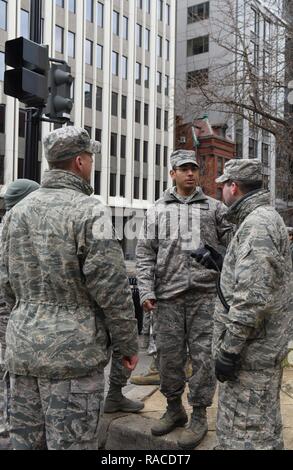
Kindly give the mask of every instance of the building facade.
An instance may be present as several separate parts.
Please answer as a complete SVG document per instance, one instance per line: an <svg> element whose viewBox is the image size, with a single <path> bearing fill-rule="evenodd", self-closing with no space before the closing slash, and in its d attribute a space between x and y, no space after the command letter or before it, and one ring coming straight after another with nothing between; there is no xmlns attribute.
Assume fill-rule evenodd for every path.
<svg viewBox="0 0 293 470"><path fill-rule="evenodd" d="M250 112L250 121L234 114L228 104L229 97L251 105L251 96L256 96L261 102L264 109L268 109L275 116L284 116L284 100L282 91L276 91L278 87L273 85L284 76L284 62L281 58L280 49L284 52L284 31L279 35L282 21L278 16L281 2L276 1L240 0L181 0L177 5L176 85L176 114L181 116L187 123L207 112L211 126L222 127L227 137L236 143L236 155L240 158L260 158L264 166L264 185L271 190L272 202L275 203L276 144L273 134L261 128L259 116ZM258 79L257 91L254 87L256 75ZM272 84L270 88L266 85L270 80ZM250 80L253 75L254 81Z"/></svg>
<svg viewBox="0 0 293 470"><path fill-rule="evenodd" d="M174 124L175 31L176 0L42 0L42 44L49 44L49 56L67 61L71 67L71 72L74 78L72 89L74 104L71 114L71 123L86 128L93 139L101 141L102 147L101 155L95 159L95 170L92 181L96 196L113 209L113 222L123 226L133 215L132 211L136 210L135 219L141 219L144 212L168 185L167 157L173 148ZM29 38L30 0L0 1L0 184L5 184L22 175L24 151L25 116L24 105L3 93L4 57L5 41L20 36ZM39 150L39 174L41 175L46 166L40 143ZM42 123L42 136L53 129L54 124ZM133 256L133 248L131 243L125 247L127 257Z"/></svg>

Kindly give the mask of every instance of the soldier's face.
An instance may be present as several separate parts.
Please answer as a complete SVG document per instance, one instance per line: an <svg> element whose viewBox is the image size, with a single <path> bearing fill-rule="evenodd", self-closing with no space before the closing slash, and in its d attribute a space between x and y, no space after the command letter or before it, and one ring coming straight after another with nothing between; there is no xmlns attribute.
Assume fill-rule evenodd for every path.
<svg viewBox="0 0 293 470"><path fill-rule="evenodd" d="M234 182L230 183L231 182L225 182L223 186L223 197L224 201L227 206L230 206L238 199L237 194L238 193L237 186Z"/></svg>
<svg viewBox="0 0 293 470"><path fill-rule="evenodd" d="M172 170L171 170L170 174L178 189L189 192L196 188L199 178L199 171L197 166L192 164L186 164L178 167Z"/></svg>
<svg viewBox="0 0 293 470"><path fill-rule="evenodd" d="M84 179L89 183L90 183L91 179L92 166L93 162L93 157L90 153L84 152L81 156L81 174Z"/></svg>

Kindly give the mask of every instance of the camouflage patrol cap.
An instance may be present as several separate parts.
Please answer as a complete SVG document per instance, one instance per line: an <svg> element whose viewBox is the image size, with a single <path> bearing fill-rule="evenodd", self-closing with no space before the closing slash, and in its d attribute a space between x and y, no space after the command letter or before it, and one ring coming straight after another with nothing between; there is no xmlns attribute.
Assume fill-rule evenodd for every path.
<svg viewBox="0 0 293 470"><path fill-rule="evenodd" d="M100 153L101 146L100 142L91 140L87 131L83 128L71 126L66 126L50 132L43 140L45 155L48 162L54 162L63 161L79 155L84 152L92 154Z"/></svg>
<svg viewBox="0 0 293 470"><path fill-rule="evenodd" d="M186 164L191 163L199 167L199 166L196 160L195 152L190 150L180 149L179 149L175 151L170 155L170 163L172 168L173 168Z"/></svg>
<svg viewBox="0 0 293 470"><path fill-rule="evenodd" d="M229 180L238 181L253 182L262 181L262 166L261 162L257 159L232 159L225 163L223 176L222 175L216 179L216 183L223 183Z"/></svg>

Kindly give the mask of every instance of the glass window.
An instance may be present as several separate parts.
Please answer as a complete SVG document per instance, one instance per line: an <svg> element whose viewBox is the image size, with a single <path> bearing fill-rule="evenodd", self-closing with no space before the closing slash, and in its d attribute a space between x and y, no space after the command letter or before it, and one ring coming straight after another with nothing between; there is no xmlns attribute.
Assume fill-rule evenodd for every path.
<svg viewBox="0 0 293 470"><path fill-rule="evenodd" d="M1 0L0 1L0 28L4 30L7 30L7 1Z"/></svg>
<svg viewBox="0 0 293 470"><path fill-rule="evenodd" d="M103 28L104 14L104 6L101 2L97 2L97 24L98 26Z"/></svg>
<svg viewBox="0 0 293 470"><path fill-rule="evenodd" d="M144 72L145 70L144 77L144 84L145 88L149 88L149 84L150 68L147 66L145 66Z"/></svg>
<svg viewBox="0 0 293 470"><path fill-rule="evenodd" d="M100 195L101 191L101 184L100 186L101 178L101 172L96 170L95 172L94 179L94 193Z"/></svg>
<svg viewBox="0 0 293 470"><path fill-rule="evenodd" d="M204 68L206 69L201 69L192 71L187 73L186 83L186 87L189 88L194 88L203 86L207 84L208 82L208 68Z"/></svg>
<svg viewBox="0 0 293 470"><path fill-rule="evenodd" d="M125 135L121 135L121 140L120 153L120 157L122 158L126 158L126 137Z"/></svg>
<svg viewBox="0 0 293 470"><path fill-rule="evenodd" d="M140 161L140 141L139 139L135 139L135 143L134 156L134 160L136 161Z"/></svg>
<svg viewBox="0 0 293 470"><path fill-rule="evenodd" d="M141 102L137 100L135 100L135 121L136 123L140 123L141 118L140 114L141 116Z"/></svg>
<svg viewBox="0 0 293 470"><path fill-rule="evenodd" d="M167 75L165 75L165 96L168 96L169 94L169 76Z"/></svg>
<svg viewBox="0 0 293 470"><path fill-rule="evenodd" d="M68 31L68 56L74 58L75 56L75 33Z"/></svg>
<svg viewBox="0 0 293 470"><path fill-rule="evenodd" d="M114 92L112 92L112 99L111 112L112 116L117 116L118 114L118 93Z"/></svg>
<svg viewBox="0 0 293 470"><path fill-rule="evenodd" d="M196 55L210 51L209 50L209 35L205 35L200 37L194 38L187 41L187 56L191 56Z"/></svg>
<svg viewBox="0 0 293 470"><path fill-rule="evenodd" d="M124 16L123 17L123 38L127 40L128 40L128 17Z"/></svg>
<svg viewBox="0 0 293 470"><path fill-rule="evenodd" d="M102 88L97 86L96 89L96 110L98 111L102 111Z"/></svg>
<svg viewBox="0 0 293 470"><path fill-rule="evenodd" d="M134 199L139 199L139 177L134 177L134 193L133 195Z"/></svg>
<svg viewBox="0 0 293 470"><path fill-rule="evenodd" d="M141 85L141 64L138 62L136 62L136 77L135 75L136 83L137 85Z"/></svg>
<svg viewBox="0 0 293 470"><path fill-rule="evenodd" d="M124 119L128 118L127 117L127 96L123 95L122 94L121 101L121 117Z"/></svg>
<svg viewBox="0 0 293 470"><path fill-rule="evenodd" d="M157 55L158 57L162 57L162 38L159 34L157 37Z"/></svg>
<svg viewBox="0 0 293 470"><path fill-rule="evenodd" d="M162 89L162 76L161 72L157 72L157 92L160 93L161 93Z"/></svg>
<svg viewBox="0 0 293 470"><path fill-rule="evenodd" d="M147 27L145 30L145 45L144 43L145 50L149 51L150 49L150 31Z"/></svg>
<svg viewBox="0 0 293 470"><path fill-rule="evenodd" d="M164 114L164 130L167 131L168 131L168 111L165 111Z"/></svg>
<svg viewBox="0 0 293 470"><path fill-rule="evenodd" d="M160 21L164 20L163 19L163 0L157 0L157 19Z"/></svg>
<svg viewBox="0 0 293 470"><path fill-rule="evenodd" d="M96 128L95 131L95 140L101 142L102 140L102 130L98 128Z"/></svg>
<svg viewBox="0 0 293 470"><path fill-rule="evenodd" d="M155 182L155 198L156 200L159 199L160 195L160 182L161 181L157 180Z"/></svg>
<svg viewBox="0 0 293 470"><path fill-rule="evenodd" d="M161 109L159 108L157 108L156 115L156 127L157 129L161 129Z"/></svg>
<svg viewBox="0 0 293 470"><path fill-rule="evenodd" d="M93 22L93 0L86 0L86 17L87 21Z"/></svg>
<svg viewBox="0 0 293 470"><path fill-rule="evenodd" d="M136 26L136 44L138 47L142 47L142 27L141 25L137 23Z"/></svg>
<svg viewBox="0 0 293 470"><path fill-rule="evenodd" d="M192 23L209 18L209 2L205 2L197 5L192 6L188 7L187 12L187 22L188 24Z"/></svg>
<svg viewBox="0 0 293 470"><path fill-rule="evenodd" d="M156 160L156 165L158 165L159 167L160 163L160 152L161 146L158 144L156 144L156 157L155 162Z"/></svg>
<svg viewBox="0 0 293 470"><path fill-rule="evenodd" d="M22 36L27 39L31 38L30 37L30 23L29 12L25 10L21 9L21 36ZM61 27L62 31L64 30ZM63 52L63 48L62 51L60 52ZM56 50L59 52L57 49Z"/></svg>
<svg viewBox="0 0 293 470"><path fill-rule="evenodd" d="M121 197L125 197L125 175L121 174L120 175L120 195Z"/></svg>
<svg viewBox="0 0 293 470"><path fill-rule="evenodd" d="M113 9L112 22L113 34L119 36L119 12L118 12L114 10Z"/></svg>
<svg viewBox="0 0 293 470"><path fill-rule="evenodd" d="M143 144L143 162L146 163L148 162L148 141L144 141Z"/></svg>
<svg viewBox="0 0 293 470"><path fill-rule="evenodd" d="M146 125L146 127L149 123L149 105L150 104L146 103L144 105L144 125Z"/></svg>
<svg viewBox="0 0 293 470"><path fill-rule="evenodd" d="M96 63L97 68L102 70L103 68L103 46L99 44L97 44L96 57L97 65Z"/></svg>
<svg viewBox="0 0 293 470"><path fill-rule="evenodd" d="M112 173L110 173L110 196L114 197L115 195L116 197L116 174Z"/></svg>
<svg viewBox="0 0 293 470"><path fill-rule="evenodd" d="M128 73L128 58L126 56L122 56L122 77L123 79L127 79Z"/></svg>
<svg viewBox="0 0 293 470"><path fill-rule="evenodd" d="M164 167L167 167L168 166L168 162L167 164L168 160L167 158L168 154L168 147L166 146L164 146L164 150L163 159Z"/></svg>
<svg viewBox="0 0 293 470"><path fill-rule="evenodd" d="M85 92L85 107L91 108L92 106L92 84L88 83L85 83L84 94Z"/></svg>
<svg viewBox="0 0 293 470"><path fill-rule="evenodd" d="M111 156L117 156L117 133L111 133L111 139L110 152Z"/></svg>
<svg viewBox="0 0 293 470"><path fill-rule="evenodd" d="M55 0L56 5L60 6L58 7L64 8L64 0Z"/></svg>
<svg viewBox="0 0 293 470"><path fill-rule="evenodd" d="M136 0L136 2L137 8L142 9L142 0Z"/></svg>
<svg viewBox="0 0 293 470"><path fill-rule="evenodd" d="M93 57L93 42L90 40L86 39L85 46L85 63L89 65L92 65Z"/></svg>
<svg viewBox="0 0 293 470"><path fill-rule="evenodd" d="M68 8L70 12L75 13L76 11L76 0L68 0Z"/></svg>
<svg viewBox="0 0 293 470"><path fill-rule="evenodd" d="M142 196L143 200L147 200L147 178L143 178L143 194Z"/></svg>
<svg viewBox="0 0 293 470"><path fill-rule="evenodd" d="M113 51L112 52L112 74L118 76L119 66L119 54L117 52Z"/></svg>
<svg viewBox="0 0 293 470"><path fill-rule="evenodd" d="M21 109L19 109L19 119L18 132L18 136L24 138L25 136L25 125L26 111Z"/></svg>
<svg viewBox="0 0 293 470"><path fill-rule="evenodd" d="M55 30L55 50L60 53L63 53L64 49L64 29L61 27L56 25Z"/></svg>
<svg viewBox="0 0 293 470"><path fill-rule="evenodd" d="M5 64L5 56L4 52L0 52L0 81L4 81Z"/></svg>

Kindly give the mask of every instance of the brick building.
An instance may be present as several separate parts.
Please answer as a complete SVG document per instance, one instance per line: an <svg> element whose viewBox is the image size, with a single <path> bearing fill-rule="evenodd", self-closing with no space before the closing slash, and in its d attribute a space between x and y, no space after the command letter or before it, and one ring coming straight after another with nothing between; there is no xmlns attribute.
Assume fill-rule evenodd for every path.
<svg viewBox="0 0 293 470"><path fill-rule="evenodd" d="M198 162L200 165L200 180L201 186L206 194L217 199L222 200L222 188L215 183L215 179L222 174L225 162L234 157L235 157L235 144L224 136L225 130L221 127L212 127L209 122L207 116L189 123L183 123L181 118L177 116L176 125L176 148L182 148L191 150L196 148Z"/></svg>

